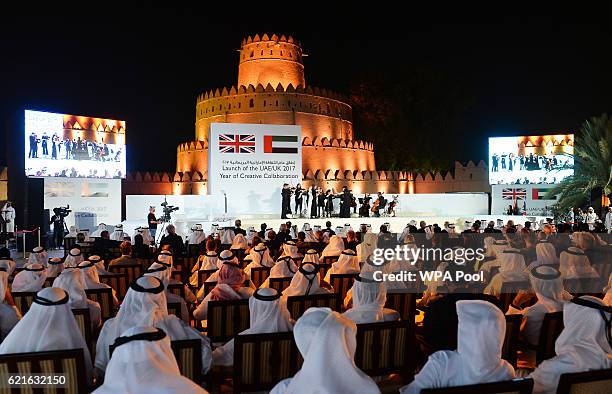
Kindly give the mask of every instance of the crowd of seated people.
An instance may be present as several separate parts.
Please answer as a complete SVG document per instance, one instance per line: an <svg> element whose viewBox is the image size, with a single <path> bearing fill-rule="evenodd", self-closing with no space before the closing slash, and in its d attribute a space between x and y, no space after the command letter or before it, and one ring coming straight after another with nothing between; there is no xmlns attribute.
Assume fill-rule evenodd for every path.
<svg viewBox="0 0 612 394"><path fill-rule="evenodd" d="M144 232L117 243L103 236L90 248L75 244L63 258L49 258L43 248L35 248L25 262L14 262L7 250L0 249L0 355L68 349L83 349L88 388L100 392L131 392L137 387L153 387L159 392L215 392L220 384L232 384L227 378L190 381L182 376L170 346L173 341L197 340L200 345L202 375L211 376L234 365L235 337L220 342L209 338L209 309L214 301L248 301L249 326L235 335L291 332L304 361L295 375L276 383L271 392L380 392L380 382L397 376L367 376L355 362L357 330L362 325L409 320L416 346L406 350L414 361L413 381L399 379L396 389L403 393L417 393L424 389L507 381L520 377L533 379L535 393L555 392L562 373L612 369L612 304L612 252L608 235L546 223L538 231L526 226L472 223L460 234L453 227L411 223L395 234L384 224L377 234L364 224L359 228L303 225L301 232L290 223L284 223L275 231L262 223L259 233L253 228L242 229L239 220L234 227L215 228L207 235L198 227L185 243L170 224L157 246ZM553 355L538 363L536 355L546 315L561 312L564 326L556 341ZM313 297L338 294L339 306L312 307L295 316L287 306L292 297ZM502 352L506 338L506 318L515 315L521 320L515 361ZM89 298L89 290L111 288L113 316L102 318L100 303ZM87 310L95 344L86 343L71 310ZM115 288L109 279L136 265L143 269L125 289ZM406 317L399 305L389 306L387 300L400 294L411 294L416 308ZM441 272L440 277L416 277L415 281L379 281L379 277L430 271ZM375 262L376 250L396 247L415 252ZM21 293L36 294L26 313L12 297ZM350 278L349 286L340 295L334 276ZM451 256L441 253L426 257L415 253L426 249L452 251ZM481 274L479 281L455 280L468 274ZM518 283L523 286L507 294L506 285ZM468 257L467 248L482 250ZM263 270L266 278L254 277ZM169 304L179 308L170 312Z"/></svg>

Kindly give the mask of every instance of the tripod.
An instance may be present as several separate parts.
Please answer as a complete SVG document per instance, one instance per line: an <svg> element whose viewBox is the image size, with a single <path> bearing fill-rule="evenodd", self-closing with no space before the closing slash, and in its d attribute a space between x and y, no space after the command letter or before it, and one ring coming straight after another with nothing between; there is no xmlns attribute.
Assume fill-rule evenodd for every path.
<svg viewBox="0 0 612 394"><path fill-rule="evenodd" d="M170 223L167 221L163 220L161 223L161 224L160 228L159 226L156 232L155 246L158 246L160 242L163 237L164 232L165 234L166 229Z"/></svg>

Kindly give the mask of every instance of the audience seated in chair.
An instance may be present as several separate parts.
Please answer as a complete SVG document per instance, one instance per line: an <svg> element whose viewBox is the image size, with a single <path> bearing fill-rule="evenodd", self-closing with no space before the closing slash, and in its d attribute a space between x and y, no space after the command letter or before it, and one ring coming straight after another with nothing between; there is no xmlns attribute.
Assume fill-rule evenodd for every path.
<svg viewBox="0 0 612 394"><path fill-rule="evenodd" d="M88 309L92 326L92 330L96 330L102 325L101 310L100 305L96 302L88 299L85 290L84 282L79 268L66 268L53 282L53 287L60 288L67 292L69 296L68 306L69 305L71 309Z"/></svg>
<svg viewBox="0 0 612 394"><path fill-rule="evenodd" d="M467 385L508 380L515 378L515 371L507 361L500 359L505 332L505 319L503 313L495 306L487 301L477 300L463 300L456 303L458 319L457 346L457 351L442 350L432 354L422 369L415 377L414 381L400 390L402 394L416 394L426 388L436 388Z"/></svg>
<svg viewBox="0 0 612 394"><path fill-rule="evenodd" d="M155 392L174 393L206 393L206 391L190 380L185 377L181 376L178 365L172 350L170 338L162 329L149 326L140 325L128 329L113 342L115 346L112 357L108 363L104 377L104 384L94 392L98 394L110 393Z"/></svg>
<svg viewBox="0 0 612 394"><path fill-rule="evenodd" d="M364 272L357 277L354 282L351 290L350 299L348 293L346 298L353 306L343 313L344 317L348 318L358 324L373 323L378 322L399 320L400 316L398 312L384 307L386 300L386 287L384 282L380 282L374 281L372 273ZM349 303L345 302L346 306Z"/></svg>
<svg viewBox="0 0 612 394"><path fill-rule="evenodd" d="M290 284L282 293L284 297L293 296L300 296L309 295L330 293L330 291L320 286L320 279L318 270L318 266L314 263L309 261L305 261L300 266L298 270L291 280Z"/></svg>
<svg viewBox="0 0 612 394"><path fill-rule="evenodd" d="M87 345L80 331L68 302L69 298L68 293L58 288L51 287L40 290L35 297L29 310L3 341L0 345L0 354L39 352L56 350L83 349L84 355L85 369L90 384L93 377L93 370L90 353Z"/></svg>
<svg viewBox="0 0 612 394"><path fill-rule="evenodd" d="M133 265L138 261L131 257L132 247L130 243L124 240L120 245L121 256L117 258L110 261L109 266Z"/></svg>
<svg viewBox="0 0 612 394"><path fill-rule="evenodd" d="M352 321L327 308L309 308L297 322L294 328L294 335L297 346L304 359L302 367L294 377L283 380L276 385L270 393L275 394L303 392L348 393L372 394L381 392L375 382L355 365L354 360L356 349L356 335L357 327Z"/></svg>
<svg viewBox="0 0 612 394"><path fill-rule="evenodd" d="M130 328L141 325L151 326L161 328L172 340L199 339L202 344L202 362L203 374L209 369L211 362L211 350L209 340L193 328L186 324L176 316L168 315L167 308L167 301L163 283L155 277L143 276L132 283L123 301L116 317L108 320L104 324L97 342L95 368L101 372L105 371L109 360L109 347L114 343L116 338L120 336Z"/></svg>
<svg viewBox="0 0 612 394"><path fill-rule="evenodd" d="M277 290L269 288L264 288L256 291L249 300L250 326L247 330L242 331L239 335L270 333L291 331L293 328L293 322L287 309L286 300ZM233 365L234 343L233 339L223 346L216 349L213 353L213 365L228 366Z"/></svg>
<svg viewBox="0 0 612 394"><path fill-rule="evenodd" d="M15 275L11 286L12 292L36 292L42 289L47 277L47 272L41 264L36 263L30 265Z"/></svg>
<svg viewBox="0 0 612 394"><path fill-rule="evenodd" d="M555 392L558 384L560 375L567 373L582 372L594 370L608 369L612 368L612 343L610 329L610 322L612 318L612 308L605 306L600 299L589 296L581 296L564 305L563 313L564 329L556 341L555 348L556 356L543 362L529 375L534 381L534 394Z"/></svg>

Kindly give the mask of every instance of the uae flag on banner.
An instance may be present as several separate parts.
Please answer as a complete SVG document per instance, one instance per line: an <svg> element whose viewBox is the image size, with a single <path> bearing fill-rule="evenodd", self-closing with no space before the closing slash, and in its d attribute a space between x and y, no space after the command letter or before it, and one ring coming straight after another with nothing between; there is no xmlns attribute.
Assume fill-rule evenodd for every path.
<svg viewBox="0 0 612 394"><path fill-rule="evenodd" d="M282 153L287 154L298 153L298 145L299 141L297 136L287 135L264 135L264 153Z"/></svg>
<svg viewBox="0 0 612 394"><path fill-rule="evenodd" d="M539 189L533 188L532 191L532 200L548 200L548 198L546 198L547 189L541 190L543 189Z"/></svg>

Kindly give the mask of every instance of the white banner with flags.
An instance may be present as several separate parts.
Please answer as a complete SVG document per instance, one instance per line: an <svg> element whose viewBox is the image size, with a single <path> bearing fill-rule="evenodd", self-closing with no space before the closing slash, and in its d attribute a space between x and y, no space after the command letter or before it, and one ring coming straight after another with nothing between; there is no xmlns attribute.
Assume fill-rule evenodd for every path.
<svg viewBox="0 0 612 394"><path fill-rule="evenodd" d="M552 216L552 206L556 203L556 199L547 199L546 195L549 189L555 185L544 184L540 185L523 185L517 184L515 185L492 185L492 197L491 214L496 215L507 214L512 211L516 214L530 216Z"/></svg>
<svg viewBox="0 0 612 394"><path fill-rule="evenodd" d="M208 193L212 195L225 195L227 199L227 214L281 214L281 188L285 182L294 187L302 181L302 164L301 127L292 125L243 124L221 123L212 123L210 127L209 144Z"/></svg>

